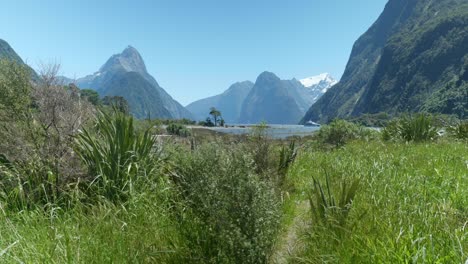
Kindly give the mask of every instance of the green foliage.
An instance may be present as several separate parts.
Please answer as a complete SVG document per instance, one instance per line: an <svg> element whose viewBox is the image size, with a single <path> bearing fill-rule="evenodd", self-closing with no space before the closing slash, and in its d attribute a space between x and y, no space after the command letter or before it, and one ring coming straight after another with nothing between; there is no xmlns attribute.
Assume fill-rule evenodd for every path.
<svg viewBox="0 0 468 264"><path fill-rule="evenodd" d="M466 49L468 41L468 5L466 0L440 0L436 1L390 1L377 21L355 43L347 66L341 81L315 103L304 117L303 122L311 120L324 122L337 117L342 118L368 113L385 112L393 115L404 112L421 112L454 114L461 118L468 117L468 56Z"/></svg>
<svg viewBox="0 0 468 264"><path fill-rule="evenodd" d="M171 135L174 135L182 137L187 137L191 135L191 131L185 126L181 124L177 124L173 123L171 124L170 124L166 127L166 131Z"/></svg>
<svg viewBox="0 0 468 264"><path fill-rule="evenodd" d="M458 139L464 140L468 139L468 121L460 121L458 124L451 126L448 128L448 132L454 137Z"/></svg>
<svg viewBox="0 0 468 264"><path fill-rule="evenodd" d="M294 263L464 263L467 257L468 239L466 226L468 199L468 177L466 163L468 159L468 145L464 142L449 141L431 142L420 144L365 142L356 141L334 151L310 151L300 154L289 174L288 180L296 190L291 195L297 205L309 199L301 193L308 193L314 184L313 178L325 181L323 168L327 168L331 192L335 197L335 203L339 204L340 186L350 175L360 179L358 191L352 202L352 208L346 216L346 227L341 235L321 224L315 225L312 220L310 226L298 234L301 249L290 260ZM321 184L325 199L329 203L327 184ZM302 208L297 215L308 212L308 208ZM315 204L325 203L318 202L314 192L312 197ZM347 180L348 191L352 182Z"/></svg>
<svg viewBox="0 0 468 264"><path fill-rule="evenodd" d="M0 199L5 202L10 209L18 211L43 205L58 204L64 202L68 195L69 187L62 184L60 177L61 175L54 171L53 164L48 163L48 161L38 156L35 160L25 161L18 161L14 163L10 163L9 161L0 163L0 176L2 179L0 186Z"/></svg>
<svg viewBox="0 0 468 264"><path fill-rule="evenodd" d="M180 200L178 214L181 231L187 243L187 258L186 263L266 263L271 253L278 227L280 214L278 198L272 188L255 174L253 165L249 156L244 153L243 149L234 145L225 147L212 144L199 147L193 154L181 153L176 162L175 172L173 179L180 191Z"/></svg>
<svg viewBox="0 0 468 264"><path fill-rule="evenodd" d="M30 76L26 67L12 61L6 60L0 60L0 121L15 120L19 118L23 118L27 112L31 103L31 94L32 88L30 84Z"/></svg>
<svg viewBox="0 0 468 264"><path fill-rule="evenodd" d="M313 225L322 225L329 230L342 235L345 230L347 218L352 206L352 203L357 193L359 185L359 179L352 179L349 185L347 183L348 179L343 179L341 183L341 191L338 196L333 193L335 192L331 185L328 173L326 173L326 187L325 191L320 181L313 178L313 188L309 196L309 201L314 222Z"/></svg>
<svg viewBox="0 0 468 264"><path fill-rule="evenodd" d="M218 121L221 117L221 112L215 108L211 106L209 114L213 117L214 122L214 126L218 126Z"/></svg>
<svg viewBox="0 0 468 264"><path fill-rule="evenodd" d="M96 121L95 132L89 129L85 129L76 137L76 152L86 166L90 174L93 178L91 186L96 192L112 200L126 199L132 192L135 184L140 178L145 178L151 176L154 172L157 162L157 153L155 153L155 140L149 132L136 132L133 125L133 118L118 111L110 115L101 112Z"/></svg>
<svg viewBox="0 0 468 264"><path fill-rule="evenodd" d="M266 174L270 175L269 170L271 166L271 146L270 139L267 132L267 128L268 128L267 124L263 122L255 126L253 126L249 136L249 142L248 151L252 156L254 161L255 169L256 173L260 175L266 175Z"/></svg>
<svg viewBox="0 0 468 264"><path fill-rule="evenodd" d="M187 125L195 125L196 123L195 121L185 118L181 119L156 119L152 120L152 121L162 125L178 124Z"/></svg>
<svg viewBox="0 0 468 264"><path fill-rule="evenodd" d="M438 128L434 125L434 121L432 116L424 113L413 115L406 115L399 119L393 120L386 126L382 132L382 136L384 140L402 140L408 142L418 142L434 140L438 137Z"/></svg>
<svg viewBox="0 0 468 264"><path fill-rule="evenodd" d="M284 146L283 145L281 149L279 155L278 172L277 172L280 178L280 184L284 183L284 181L289 169L293 164L297 156L297 150L296 145L294 141L292 141L289 145L288 147Z"/></svg>
<svg viewBox="0 0 468 264"><path fill-rule="evenodd" d="M215 126L211 119L212 118L207 117L205 121L201 121L200 120L199 125L207 127L213 127Z"/></svg>
<svg viewBox="0 0 468 264"><path fill-rule="evenodd" d="M0 263L18 263L19 259L23 263L184 263L179 260L177 250L181 243L180 237L171 217L171 213L168 208L161 205L169 203L165 198L168 194L166 186L162 185L161 188L149 188L143 191L124 204L114 204L104 200L92 205L78 204L72 209L65 210L61 207L48 206L45 214L43 207L19 212L11 212L2 206L2 212L0 216Z"/></svg>
<svg viewBox="0 0 468 264"><path fill-rule="evenodd" d="M105 96L102 100L103 105L109 106L116 109L122 113L124 114L128 114L130 113L130 109L129 104L125 98L121 96Z"/></svg>
<svg viewBox="0 0 468 264"><path fill-rule="evenodd" d="M328 125L325 125L321 127L317 134L317 137L320 142L333 145L334 146L339 147L344 145L348 142L359 138L365 133L365 129L360 127L357 125L350 122L343 120L337 119L333 121Z"/></svg>
<svg viewBox="0 0 468 264"><path fill-rule="evenodd" d="M372 114L363 114L357 117L350 117L346 118L347 121L358 124L359 125L369 127L382 127L386 126L391 119L390 115L384 112L380 112L382 113Z"/></svg>
<svg viewBox="0 0 468 264"><path fill-rule="evenodd" d="M81 97L86 99L92 104L95 106L98 106L102 104L102 102L99 95L95 90L89 89L82 89L80 92Z"/></svg>

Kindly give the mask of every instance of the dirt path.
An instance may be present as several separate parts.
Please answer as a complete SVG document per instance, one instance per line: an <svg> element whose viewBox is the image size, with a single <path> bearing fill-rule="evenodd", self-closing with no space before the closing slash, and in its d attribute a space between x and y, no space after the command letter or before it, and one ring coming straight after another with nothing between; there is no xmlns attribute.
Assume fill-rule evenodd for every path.
<svg viewBox="0 0 468 264"><path fill-rule="evenodd" d="M296 205L296 210L295 216L292 222L284 234L277 247L276 251L273 255L270 263L275 264L283 264L287 263L291 256L295 256L296 255L303 250L303 245L301 242L300 234L308 228L310 224L307 216L310 212L310 206L308 201L302 201Z"/></svg>

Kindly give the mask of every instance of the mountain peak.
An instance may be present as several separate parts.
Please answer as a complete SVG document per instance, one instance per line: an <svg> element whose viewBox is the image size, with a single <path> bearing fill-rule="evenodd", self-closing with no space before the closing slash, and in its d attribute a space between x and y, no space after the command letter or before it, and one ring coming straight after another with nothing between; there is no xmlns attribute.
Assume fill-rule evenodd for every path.
<svg viewBox="0 0 468 264"><path fill-rule="evenodd" d="M323 84L322 86L326 84L327 85L330 87L339 82L328 73L323 73L318 75L302 79L300 81L304 86L308 88L319 85L319 84Z"/></svg>
<svg viewBox="0 0 468 264"><path fill-rule="evenodd" d="M142 57L138 51L133 47L129 45L128 47L124 49L122 53L113 55L101 68L99 72L103 72L115 70L123 70L127 72L137 72L143 74L147 74L146 66Z"/></svg>
<svg viewBox="0 0 468 264"><path fill-rule="evenodd" d="M279 82L280 80L280 78L273 73L271 72L266 71L262 73L257 77L256 83L258 84L262 84L266 85L270 83Z"/></svg>

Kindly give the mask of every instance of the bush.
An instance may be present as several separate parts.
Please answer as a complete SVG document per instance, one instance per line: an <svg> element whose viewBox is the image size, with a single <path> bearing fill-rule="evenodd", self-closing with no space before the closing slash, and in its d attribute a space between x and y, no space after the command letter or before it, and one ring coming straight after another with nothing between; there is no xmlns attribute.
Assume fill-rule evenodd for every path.
<svg viewBox="0 0 468 264"><path fill-rule="evenodd" d="M187 242L187 262L214 263L266 263L273 246L280 216L279 201L272 187L255 175L251 157L235 146L226 149L215 145L202 145L192 154L188 153L182 154L177 161L176 172L173 179L180 192L180 200L178 214L180 229Z"/></svg>
<svg viewBox="0 0 468 264"><path fill-rule="evenodd" d="M166 127L166 131L171 135L174 135L183 137L187 137L191 135L191 132L185 125L179 124L172 123L174 124L170 124Z"/></svg>
<svg viewBox="0 0 468 264"><path fill-rule="evenodd" d="M83 175L82 165L72 149L72 144L79 128L85 125L92 118L94 109L88 102L80 100L78 90L71 87L66 89L57 82L56 74L58 66L44 66L36 83L31 84L29 77L30 73L27 69L12 62L0 61L0 137L4 140L0 141L0 153L3 161L0 170L1 185L0 190L2 198L7 201L8 206L21 210L27 207L40 206L47 204L57 204L67 197L67 189Z"/></svg>
<svg viewBox="0 0 468 264"><path fill-rule="evenodd" d="M348 142L352 140L358 139L360 136L361 130L359 126L350 122L343 120L336 119L329 124L321 127L317 135L320 142L333 145L337 147L343 146Z"/></svg>
<svg viewBox="0 0 468 264"><path fill-rule="evenodd" d="M156 164L157 153L154 151L155 141L148 129L146 132L136 132L133 123L133 118L118 111L116 111L111 115L101 112L96 123L95 131L84 129L76 138L76 152L86 166L90 175L94 178L90 186L100 194L112 200L125 198L129 195L139 177L151 175Z"/></svg>
<svg viewBox="0 0 468 264"><path fill-rule="evenodd" d="M468 121L461 121L457 124L452 126L451 125L448 129L449 134L455 138L459 139L464 140L468 139Z"/></svg>
<svg viewBox="0 0 468 264"><path fill-rule="evenodd" d="M265 122L260 124L252 127L252 130L249 136L249 140L248 151L252 156L254 161L255 168L255 172L260 175L269 174L268 171L271 167L271 156L270 158L271 150L271 146L270 139L267 133L267 126Z"/></svg>
<svg viewBox="0 0 468 264"><path fill-rule="evenodd" d="M422 113L415 115L406 115L399 119L393 120L388 124L382 132L382 136L384 140L402 140L408 142L418 142L434 140L438 137L438 129L434 124L432 116L427 114Z"/></svg>

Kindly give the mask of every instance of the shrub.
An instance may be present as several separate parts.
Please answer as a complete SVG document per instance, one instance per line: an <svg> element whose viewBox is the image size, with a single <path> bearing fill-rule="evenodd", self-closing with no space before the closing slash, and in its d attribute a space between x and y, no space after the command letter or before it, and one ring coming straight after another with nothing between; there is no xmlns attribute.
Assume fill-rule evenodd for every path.
<svg viewBox="0 0 468 264"><path fill-rule="evenodd" d="M172 123L174 124L170 124L166 127L166 131L171 135L174 135L183 137L187 137L191 135L191 133L189 129L184 125L180 124L178 124Z"/></svg>
<svg viewBox="0 0 468 264"><path fill-rule="evenodd" d="M124 198L130 194L136 181L141 177L151 174L155 168L157 154L154 150L155 140L149 132L136 132L133 125L133 118L119 111L116 111L111 115L101 112L96 123L95 131L84 129L76 138L76 151L87 168L90 175L94 178L91 184L99 194L103 195L110 199L119 199Z"/></svg>
<svg viewBox="0 0 468 264"><path fill-rule="evenodd" d="M339 147L344 145L351 140L358 139L360 134L360 127L357 125L347 121L343 120L336 119L329 124L321 127L317 135L320 142L333 145Z"/></svg>
<svg viewBox="0 0 468 264"><path fill-rule="evenodd" d="M181 231L187 242L186 262L213 263L266 263L271 252L279 222L280 214L278 197L270 186L255 175L251 157L235 146L224 148L217 145L202 145L192 153L183 153L176 161L177 165L173 180L178 188L180 196L179 208L177 212Z"/></svg>
<svg viewBox="0 0 468 264"><path fill-rule="evenodd" d="M400 123L398 119L394 119L393 121L392 119L382 131L382 139L385 141L395 141L400 139Z"/></svg>
<svg viewBox="0 0 468 264"><path fill-rule="evenodd" d="M461 121L457 124L452 126L451 125L448 129L449 134L454 137L458 139L468 139L468 121Z"/></svg>
<svg viewBox="0 0 468 264"><path fill-rule="evenodd" d="M255 172L260 175L266 174L271 167L271 156L270 158L271 150L271 146L270 139L267 133L267 127L266 123L260 123L259 125L253 126L249 136L249 140L248 151L252 155L254 162L255 168Z"/></svg>
<svg viewBox="0 0 468 264"><path fill-rule="evenodd" d="M424 113L422 113L415 115L406 115L399 119L391 121L383 131L382 136L384 140L402 140L408 142L419 142L433 140L438 137L438 129L434 124L432 116Z"/></svg>
<svg viewBox="0 0 468 264"><path fill-rule="evenodd" d="M42 66L40 77L33 86L30 82L28 70L11 62L0 61L0 95L0 137L4 140L0 141L0 153L8 162L8 166L0 167L1 187L2 198L7 199L7 204L21 209L35 205L54 204L67 195L66 191L83 173L82 166L71 148L76 132L92 118L94 109L88 102L80 100L77 88L70 87L66 89L57 82L56 74L58 70L57 65Z"/></svg>

